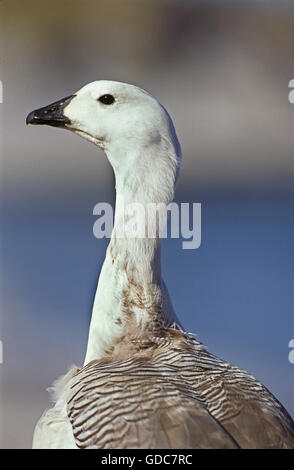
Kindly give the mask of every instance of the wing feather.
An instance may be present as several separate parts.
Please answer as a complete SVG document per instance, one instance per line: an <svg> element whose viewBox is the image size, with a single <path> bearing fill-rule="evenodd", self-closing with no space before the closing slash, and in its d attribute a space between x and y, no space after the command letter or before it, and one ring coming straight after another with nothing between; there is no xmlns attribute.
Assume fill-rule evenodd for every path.
<svg viewBox="0 0 294 470"><path fill-rule="evenodd" d="M85 448L184 448L294 448L294 423L286 411L270 392L250 374L227 363L209 353L191 340L177 345L168 343L136 356L114 361L94 361L78 371L72 379L70 391L67 395L67 412L77 447Z"/></svg>
<svg viewBox="0 0 294 470"><path fill-rule="evenodd" d="M148 373L150 369L146 370L147 374L143 374L145 363L138 364L134 363L132 373L128 376L120 374L120 381L117 380L117 375L109 372L107 382L103 373L91 374L91 385L89 386L88 376L85 372L78 374L79 379L68 401L68 413L77 445L81 448L128 448L173 449L180 448L184 449L199 448L238 448L237 444L214 418L209 413L205 407L186 386L177 387L173 384L166 383L166 378L161 377L157 370L152 379Z"/></svg>

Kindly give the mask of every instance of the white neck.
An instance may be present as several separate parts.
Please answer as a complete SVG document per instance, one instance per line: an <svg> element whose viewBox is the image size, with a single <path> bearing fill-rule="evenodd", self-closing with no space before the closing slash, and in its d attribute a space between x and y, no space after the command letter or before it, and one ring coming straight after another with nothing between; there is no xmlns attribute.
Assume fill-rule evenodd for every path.
<svg viewBox="0 0 294 470"><path fill-rule="evenodd" d="M113 164L116 180L116 207L113 231L99 279L92 313L85 364L92 360L102 358L116 343L122 339L143 337L149 333L154 334L165 324L178 323L177 319L172 307L167 290L161 277L160 252L160 239L157 231L154 232L155 238L137 236L128 232L127 228L130 224L130 218L126 210L128 204L141 204L146 211L140 212L141 225L147 229L148 205L152 203L163 203L167 205L173 198L175 181L177 169L177 163L172 147L167 154L165 145L164 152L160 148L161 155L154 160L154 156L150 151L149 165L143 161L141 168L136 167L135 173L132 165L127 166L132 169L123 171ZM108 155L110 162L112 155Z"/></svg>

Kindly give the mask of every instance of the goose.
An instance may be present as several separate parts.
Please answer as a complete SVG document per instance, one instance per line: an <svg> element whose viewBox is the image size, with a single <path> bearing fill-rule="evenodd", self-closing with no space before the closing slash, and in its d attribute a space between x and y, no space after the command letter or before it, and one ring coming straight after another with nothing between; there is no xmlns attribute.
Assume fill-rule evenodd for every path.
<svg viewBox="0 0 294 470"><path fill-rule="evenodd" d="M130 216L123 208L128 204L139 204L144 208L151 203L166 205L172 201L181 164L181 150L171 118L165 108L150 94L137 86L114 81L100 80L88 84L75 93L44 107L32 111L26 118L27 124L54 126L69 130L94 144L104 151L114 171L116 190L116 206L113 230L99 278L92 312L85 360L82 367L73 367L53 384L54 404L41 417L36 425L33 438L33 448L177 449L222 448L294 448L294 422L280 402L257 380L247 372L211 354L195 336L185 331L177 317L161 274L160 255L160 234L156 228L154 237L140 237L125 228ZM147 226L146 214L142 223Z"/></svg>

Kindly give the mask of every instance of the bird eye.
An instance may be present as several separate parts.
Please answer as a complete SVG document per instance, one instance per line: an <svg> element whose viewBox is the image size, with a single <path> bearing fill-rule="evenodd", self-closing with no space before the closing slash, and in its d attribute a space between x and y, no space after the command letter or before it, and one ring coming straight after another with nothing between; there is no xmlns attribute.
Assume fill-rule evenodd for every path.
<svg viewBox="0 0 294 470"><path fill-rule="evenodd" d="M108 94L106 94L101 96L100 96L98 100L99 101L104 104L107 105L111 105L115 100L115 99L112 95Z"/></svg>

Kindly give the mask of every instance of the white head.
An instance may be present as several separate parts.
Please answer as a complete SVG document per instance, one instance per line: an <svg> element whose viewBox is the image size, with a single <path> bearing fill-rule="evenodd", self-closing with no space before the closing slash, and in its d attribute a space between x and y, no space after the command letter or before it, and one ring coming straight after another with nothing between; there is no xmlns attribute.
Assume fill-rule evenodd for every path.
<svg viewBox="0 0 294 470"><path fill-rule="evenodd" d="M32 112L27 118L27 123L36 124L46 124L66 128L94 143L105 151L115 171L117 186L121 186L134 181L140 182L150 175L156 178L160 172L160 180L172 178L174 186L180 165L181 154L180 147L171 118L162 105L153 97L145 91L136 86L119 82L102 80L90 83L69 97L65 98L45 107ZM162 180L157 183L162 185Z"/></svg>

